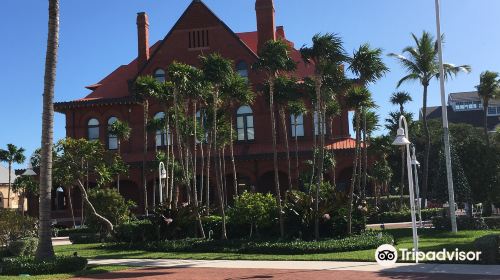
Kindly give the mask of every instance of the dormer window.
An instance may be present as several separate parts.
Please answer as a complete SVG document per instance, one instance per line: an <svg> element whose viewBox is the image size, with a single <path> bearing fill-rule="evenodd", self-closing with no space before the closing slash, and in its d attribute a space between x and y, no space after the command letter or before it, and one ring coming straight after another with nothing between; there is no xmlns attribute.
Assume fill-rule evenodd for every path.
<svg viewBox="0 0 500 280"><path fill-rule="evenodd" d="M242 77L248 80L248 66L246 62L245 61L241 61L237 63L236 68L237 73Z"/></svg>
<svg viewBox="0 0 500 280"><path fill-rule="evenodd" d="M158 69L154 72L154 78L159 82L163 82L161 83L165 82L166 78L165 70L164 70L160 68Z"/></svg>
<svg viewBox="0 0 500 280"><path fill-rule="evenodd" d="M209 34L208 30L193 30L188 32L189 37L188 44L189 49L194 49L205 48L209 47Z"/></svg>

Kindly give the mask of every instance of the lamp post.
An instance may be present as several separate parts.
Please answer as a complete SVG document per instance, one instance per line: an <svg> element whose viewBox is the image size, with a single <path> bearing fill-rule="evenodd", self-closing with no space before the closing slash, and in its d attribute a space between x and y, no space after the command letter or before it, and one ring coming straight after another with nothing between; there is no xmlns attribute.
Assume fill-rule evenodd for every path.
<svg viewBox="0 0 500 280"><path fill-rule="evenodd" d="M418 238L416 222L415 205L415 199L413 183L413 176L410 157L410 146L411 142L409 141L408 132L408 126L405 118L402 114L399 119L399 127L397 131L397 138L393 141L392 145L399 146L406 146L406 155L407 164L408 180L410 199L411 216L412 222L412 227L413 243L415 252L418 252ZM402 127L404 122L404 128Z"/></svg>
<svg viewBox="0 0 500 280"><path fill-rule="evenodd" d="M420 167L420 164L416 158L415 146L413 144L412 147L412 152L411 161L413 168L415 184L416 205L418 213L419 219L419 227L423 227L422 217L421 210L421 205L419 189L418 172L418 167Z"/></svg>
<svg viewBox="0 0 500 280"><path fill-rule="evenodd" d="M162 180L163 180L167 179L167 175L165 167L163 162L160 162L159 165L159 197L160 205L163 204L163 187Z"/></svg>
<svg viewBox="0 0 500 280"><path fill-rule="evenodd" d="M21 176L25 176L32 177L36 176L37 174L33 169L31 162L29 162L27 167L25 171L21 174ZM21 210L22 215L24 215L24 201L25 197L23 197L21 208L20 212Z"/></svg>
<svg viewBox="0 0 500 280"><path fill-rule="evenodd" d="M447 178L449 201L450 206L449 210L451 222L452 232L455 233L457 232L457 225L456 220L454 191L453 182L451 160L450 149L449 130L448 125L447 108L445 98L444 70L443 64L442 49L441 35L440 22L440 0L435 0L436 18L437 35L437 39L439 62L439 71L440 89L441 97L442 119L443 128L444 136L444 148L446 164Z"/></svg>

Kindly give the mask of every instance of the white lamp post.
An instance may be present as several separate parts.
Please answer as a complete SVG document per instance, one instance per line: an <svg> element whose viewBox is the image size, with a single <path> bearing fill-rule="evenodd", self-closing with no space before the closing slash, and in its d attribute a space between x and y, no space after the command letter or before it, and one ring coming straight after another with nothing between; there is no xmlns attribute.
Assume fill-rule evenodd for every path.
<svg viewBox="0 0 500 280"><path fill-rule="evenodd" d="M163 162L160 162L159 165L159 198L160 204L163 204L163 185L162 180L165 181L163 180L167 179L167 173Z"/></svg>
<svg viewBox="0 0 500 280"><path fill-rule="evenodd" d="M398 146L406 146L406 153L408 178L410 199L412 225L413 243L415 252L418 252L418 238L416 222L415 205L415 199L413 183L413 176L410 157L410 146L411 142L409 141L408 132L408 126L405 118L402 114L399 119L399 127L397 131L397 136L395 140L394 140L392 144ZM404 130L402 127L404 122Z"/></svg>
<svg viewBox="0 0 500 280"><path fill-rule="evenodd" d="M36 176L37 174L33 169L33 167L31 163L32 162L28 163L27 169L22 173L22 176Z"/></svg>
<svg viewBox="0 0 500 280"><path fill-rule="evenodd" d="M415 184L416 204L417 209L419 218L419 225L422 229L423 224L422 220L421 207L421 202L419 190L418 172L418 168L420 164L416 158L415 146L413 144L412 147L412 151L411 162L413 167Z"/></svg>

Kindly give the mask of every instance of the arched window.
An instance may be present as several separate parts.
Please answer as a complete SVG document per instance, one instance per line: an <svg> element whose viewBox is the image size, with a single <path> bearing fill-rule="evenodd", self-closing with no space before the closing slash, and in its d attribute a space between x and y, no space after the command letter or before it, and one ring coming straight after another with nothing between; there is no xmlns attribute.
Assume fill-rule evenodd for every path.
<svg viewBox="0 0 500 280"><path fill-rule="evenodd" d="M108 120L108 149L110 150L114 150L118 149L118 137L110 132L111 127L118 119L115 117L110 117Z"/></svg>
<svg viewBox="0 0 500 280"><path fill-rule="evenodd" d="M99 121L95 118L93 118L88 121L88 132L87 134L88 140L92 141L93 140L99 140Z"/></svg>
<svg viewBox="0 0 500 280"><path fill-rule="evenodd" d="M304 136L304 121L303 114L300 114L296 116L292 114L290 116L291 129L291 133L292 137L300 137Z"/></svg>
<svg viewBox="0 0 500 280"><path fill-rule="evenodd" d="M170 131L167 132L166 129L161 129L163 130L157 130L156 133L156 147L162 147L168 145L170 145L172 142ZM164 120L165 118L165 113L163 112L158 112L154 117L155 120Z"/></svg>
<svg viewBox="0 0 500 280"><path fill-rule="evenodd" d="M253 114L252 109L248 106L245 105L238 108L237 113L237 137L238 141L247 141L254 140L255 138L254 131L254 127Z"/></svg>
<svg viewBox="0 0 500 280"><path fill-rule="evenodd" d="M154 78L159 82L165 82L166 78L165 70L164 70L160 68L156 70L154 74Z"/></svg>
<svg viewBox="0 0 500 280"><path fill-rule="evenodd" d="M242 77L246 79L248 79L248 66L246 62L245 61L241 61L237 63L236 68L237 73Z"/></svg>

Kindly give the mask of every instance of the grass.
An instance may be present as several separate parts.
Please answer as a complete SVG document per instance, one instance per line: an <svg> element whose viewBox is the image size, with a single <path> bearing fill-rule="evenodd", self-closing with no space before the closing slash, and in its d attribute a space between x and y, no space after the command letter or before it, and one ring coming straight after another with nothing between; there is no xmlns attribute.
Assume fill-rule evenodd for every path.
<svg viewBox="0 0 500 280"><path fill-rule="evenodd" d="M42 280L48 279L53 280L62 279L66 279L74 277L89 275L106 273L114 271L124 270L130 267L124 266L93 266L89 265L89 266L86 270L80 271L73 273L61 274L43 275L39 275L27 277L25 279ZM0 280L20 279L26 277L12 276L0 276Z"/></svg>
<svg viewBox="0 0 500 280"><path fill-rule="evenodd" d="M327 261L374 261L374 249L343 252L291 255L261 254L223 253L213 253L209 252L199 253L167 252L155 252L143 250L138 250L118 248L105 244L81 244L77 245L56 246L56 253L63 255L72 255L75 251L81 256L98 259L109 258L136 258L143 259L147 258L158 259L189 259L212 260L224 259L227 260L296 260ZM460 231L456 235L449 232L428 229L422 229L419 231L420 241L420 250L424 251L448 249L473 250L473 240L481 236L493 233L500 233L500 230L478 230ZM398 248L409 248L413 247L411 229L391 229L386 231L393 235Z"/></svg>

